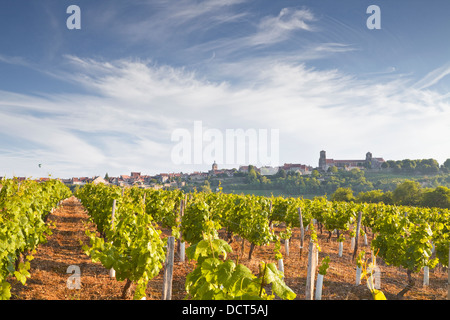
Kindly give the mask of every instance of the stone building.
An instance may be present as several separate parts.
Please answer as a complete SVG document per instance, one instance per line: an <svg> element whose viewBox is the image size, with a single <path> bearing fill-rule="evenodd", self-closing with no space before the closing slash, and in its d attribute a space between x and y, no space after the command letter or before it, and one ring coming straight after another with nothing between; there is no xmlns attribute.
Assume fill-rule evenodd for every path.
<svg viewBox="0 0 450 320"><path fill-rule="evenodd" d="M386 161L382 158L374 158L371 152L366 152L366 159L352 160L343 160L327 159L325 150L320 151L319 164L319 169L326 171L331 167L343 168L348 169L354 168L367 169L380 169L382 164Z"/></svg>

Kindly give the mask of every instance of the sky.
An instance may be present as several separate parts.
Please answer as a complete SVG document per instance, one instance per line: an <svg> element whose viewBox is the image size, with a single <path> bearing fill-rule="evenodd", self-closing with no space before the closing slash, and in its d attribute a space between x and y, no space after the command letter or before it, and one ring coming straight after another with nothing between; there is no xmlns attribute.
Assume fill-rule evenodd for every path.
<svg viewBox="0 0 450 320"><path fill-rule="evenodd" d="M450 0L384 0L116 0L5 0L0 2L0 176L54 177L115 176L137 172L152 175L160 173L207 171L215 160L220 168L237 168L241 165L282 165L287 162L317 166L320 151L325 150L329 159L364 159L367 152L387 160L435 158L441 165L450 155L450 18ZM229 131L249 137L243 145L226 137ZM80 13L68 9L72 4L78 6ZM380 29L368 27L378 21ZM375 4L380 11L367 10Z"/></svg>

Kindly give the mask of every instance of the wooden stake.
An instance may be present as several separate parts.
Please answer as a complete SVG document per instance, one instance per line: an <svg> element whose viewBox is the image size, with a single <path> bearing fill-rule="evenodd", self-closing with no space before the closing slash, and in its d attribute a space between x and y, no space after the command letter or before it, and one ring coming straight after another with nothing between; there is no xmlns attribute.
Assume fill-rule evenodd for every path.
<svg viewBox="0 0 450 320"><path fill-rule="evenodd" d="M360 211L358 216L356 232L355 239L355 244L353 253L352 257L352 261L354 261L356 257L358 249L358 246L361 222L362 218L362 211Z"/></svg>
<svg viewBox="0 0 450 320"><path fill-rule="evenodd" d="M113 202L112 206L112 210L111 223L112 229L114 229L115 211L116 209L116 199L114 199Z"/></svg>
<svg viewBox="0 0 450 320"><path fill-rule="evenodd" d="M254 250L255 246L255 244L251 243L249 253L248 259L251 260L252 254Z"/></svg>
<svg viewBox="0 0 450 320"><path fill-rule="evenodd" d="M300 225L301 238L300 239L300 258L301 260L303 250L304 240L304 231L303 220L302 215L301 208L298 208L299 219Z"/></svg>
<svg viewBox="0 0 450 320"><path fill-rule="evenodd" d="M116 212L116 199L114 199L113 202L112 207L111 224L112 229L114 230L115 210ZM109 273L110 277L115 278L115 272L114 268L111 268L109 271Z"/></svg>
<svg viewBox="0 0 450 320"><path fill-rule="evenodd" d="M145 209L146 197L146 193L144 190L143 201L143 210L145 214Z"/></svg>
<svg viewBox="0 0 450 320"><path fill-rule="evenodd" d="M374 251L372 248L371 253L371 258L372 256L371 260L373 267L376 267L377 263L375 253L374 255Z"/></svg>
<svg viewBox="0 0 450 320"><path fill-rule="evenodd" d="M179 239L177 240L178 248L180 259L181 263L185 261L185 243L183 242L181 242L182 237L182 233L181 229L182 219L184 214L185 204L185 200L182 199L180 205L179 218L179 222L178 226L179 230Z"/></svg>
<svg viewBox="0 0 450 320"><path fill-rule="evenodd" d="M271 216L272 208L272 199L270 202L269 213L269 217ZM269 227L270 230L273 230L273 221L270 220Z"/></svg>
<svg viewBox="0 0 450 320"><path fill-rule="evenodd" d="M169 236L171 237L168 237L167 246L167 252L164 270L163 283L163 287L162 300L171 300L172 292L173 269L174 261L174 249L175 239L173 236Z"/></svg>
<svg viewBox="0 0 450 320"><path fill-rule="evenodd" d="M449 248L449 259L448 266L447 271L448 269L448 291L447 300L450 300L450 245Z"/></svg>
<svg viewBox="0 0 450 320"><path fill-rule="evenodd" d="M309 244L308 262L307 277L306 288L305 292L306 300L313 300L314 294L314 287L315 273L317 264L316 260L317 256L316 252L317 248L314 242L312 240Z"/></svg>

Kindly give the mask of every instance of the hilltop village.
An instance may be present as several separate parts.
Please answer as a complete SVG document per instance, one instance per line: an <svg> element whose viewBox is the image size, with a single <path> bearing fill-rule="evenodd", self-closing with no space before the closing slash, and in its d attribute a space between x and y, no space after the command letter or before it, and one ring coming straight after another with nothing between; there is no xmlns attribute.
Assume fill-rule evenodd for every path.
<svg viewBox="0 0 450 320"><path fill-rule="evenodd" d="M177 188L184 187L188 184L200 184L211 178L219 178L240 181L252 171L261 176L273 176L278 174L285 175L294 174L304 176L311 176L315 170L321 172L327 172L334 167L338 169L349 171L353 169L381 169L383 163L385 162L383 158L373 158L370 152L367 153L365 159L354 160L336 160L326 158L326 152L321 150L318 166L314 167L305 164L295 163L286 163L278 167L258 167L251 165L239 166L239 168L227 169L220 169L215 161L208 172L179 173L160 173L156 175L146 175L139 172L133 172L129 175L122 175L115 177L111 177L106 174L104 177L99 176L93 177L75 177L67 179L61 179L66 185L83 185L87 183L100 183L111 184L121 186L138 186L144 188Z"/></svg>
<svg viewBox="0 0 450 320"><path fill-rule="evenodd" d="M253 165L244 165L231 169L223 169L215 162L211 165L211 169L205 172L179 173L161 173L154 175L147 175L140 172L133 172L129 175L122 175L112 178L107 172L104 176L86 177L76 177L60 180L70 187L73 191L88 183L100 183L121 186L121 187L134 186L141 188L164 189L180 189L186 192L199 191L214 192L221 191L227 193L249 194L267 196L300 196L304 198L313 198L317 196L330 196L334 197L338 194L349 201L355 197L363 198L367 201L381 201L388 204L403 202L396 200L403 189L407 189L404 193L412 196L404 203L419 202L425 205L436 202L434 196L446 198L441 202L441 207L450 207L450 158L440 165L435 159L401 160L385 160L380 157L374 157L371 152L367 152L361 159L351 159L347 160L327 158L326 151L322 150L319 155L317 167L299 163L287 163L277 167L257 167ZM51 178L40 178L35 180L43 181ZM20 181L25 177L19 177Z"/></svg>

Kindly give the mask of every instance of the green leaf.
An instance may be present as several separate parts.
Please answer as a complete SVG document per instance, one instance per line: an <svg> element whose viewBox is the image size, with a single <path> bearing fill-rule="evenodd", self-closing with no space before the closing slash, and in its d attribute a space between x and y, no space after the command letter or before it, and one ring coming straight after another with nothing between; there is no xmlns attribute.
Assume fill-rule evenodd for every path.
<svg viewBox="0 0 450 320"><path fill-rule="evenodd" d="M201 265L201 271L207 282L214 283L217 281L217 271L218 267L221 263L219 259L215 258L209 258L205 260L204 260L202 264Z"/></svg>
<svg viewBox="0 0 450 320"><path fill-rule="evenodd" d="M27 270L21 270L19 271L15 271L14 273L14 277L15 275L16 279L22 283L22 285L25 285L27 277L31 276L30 275Z"/></svg>
<svg viewBox="0 0 450 320"><path fill-rule="evenodd" d="M234 262L231 260L227 260L220 265L219 266L217 272L217 279L218 283L222 284L226 284L232 276L236 266Z"/></svg>
<svg viewBox="0 0 450 320"><path fill-rule="evenodd" d="M1 283L0 290L0 300L9 300L11 296L11 294L10 290L11 286L8 282L4 281Z"/></svg>
<svg viewBox="0 0 450 320"><path fill-rule="evenodd" d="M375 289L374 289L372 290L371 291L372 295L375 301L376 300L387 300L383 292L379 290Z"/></svg>
<svg viewBox="0 0 450 320"><path fill-rule="evenodd" d="M282 274L277 268L274 263L267 264L266 273L264 278L266 284L272 284L272 289L275 294L281 298L285 300L292 300L297 296L285 283L282 279Z"/></svg>
<svg viewBox="0 0 450 320"><path fill-rule="evenodd" d="M251 279L249 280L256 278L252 273L250 269L244 265L240 264L239 264L235 267L234 271L231 276L228 280L225 285L230 291L232 286L241 285L243 284L241 283L237 284L240 280L243 281L246 279Z"/></svg>

